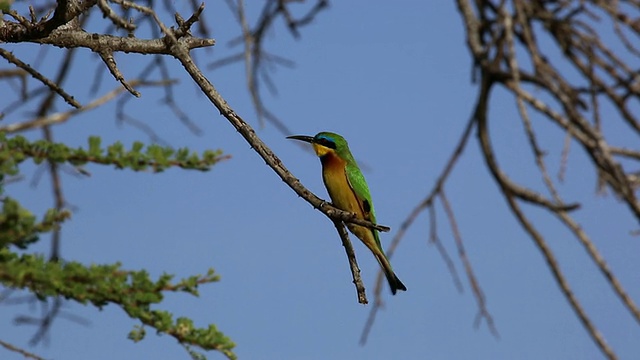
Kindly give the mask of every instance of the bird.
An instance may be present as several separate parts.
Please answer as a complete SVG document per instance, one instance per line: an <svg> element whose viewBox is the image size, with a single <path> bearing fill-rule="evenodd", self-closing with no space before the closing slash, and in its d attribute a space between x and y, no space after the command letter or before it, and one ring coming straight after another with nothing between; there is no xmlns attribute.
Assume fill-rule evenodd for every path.
<svg viewBox="0 0 640 360"><path fill-rule="evenodd" d="M376 224L376 218L373 204L368 185L349 148L347 141L340 135L330 132L320 132L314 136L298 135L289 136L286 138L310 143L321 162L323 181L334 206L342 210L355 213L358 218L364 219ZM348 229L365 244L375 257L382 269L394 296L398 290L406 291L407 289L394 272L390 262L383 250L377 230L347 222Z"/></svg>

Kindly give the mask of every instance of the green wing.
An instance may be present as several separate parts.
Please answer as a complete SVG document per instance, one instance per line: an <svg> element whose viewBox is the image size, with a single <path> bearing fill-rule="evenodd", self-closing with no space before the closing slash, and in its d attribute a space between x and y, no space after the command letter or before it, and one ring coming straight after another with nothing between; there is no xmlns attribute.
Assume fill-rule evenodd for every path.
<svg viewBox="0 0 640 360"><path fill-rule="evenodd" d="M347 163L346 170L347 179L351 188L356 195L366 218L375 223L375 214L371 197L370 192L364 177L358 167Z"/></svg>
<svg viewBox="0 0 640 360"><path fill-rule="evenodd" d="M351 188L354 192L357 198L363 213L366 219L376 224L376 219L375 212L368 186L363 175L357 165L351 164L346 164L346 173L348 182ZM371 229L374 235L378 247L382 249L377 230Z"/></svg>

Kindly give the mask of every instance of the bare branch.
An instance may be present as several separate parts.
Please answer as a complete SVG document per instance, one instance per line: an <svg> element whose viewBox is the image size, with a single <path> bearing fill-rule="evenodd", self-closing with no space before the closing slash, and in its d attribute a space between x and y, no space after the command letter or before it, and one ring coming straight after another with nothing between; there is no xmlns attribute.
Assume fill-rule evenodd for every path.
<svg viewBox="0 0 640 360"><path fill-rule="evenodd" d="M461 293L463 292L463 286L457 271L454 263L440 239L437 233L437 229L436 212L434 206L429 206L429 218L430 230L429 243L434 244L446 265L452 277L452 280L458 291Z"/></svg>
<svg viewBox="0 0 640 360"><path fill-rule="evenodd" d="M531 237L541 251L557 282L574 311L594 341L606 356L611 359L615 359L616 355L606 342L586 313L572 291L556 260L554 255L544 239L530 222L521 210L516 200L518 192L513 189L513 183L507 179L497 165L490 142L487 126L487 110L490 88L488 76L491 76L483 72L483 81L481 87L481 92L474 113L474 117L478 124L478 136L486 163L507 201L512 211L525 230Z"/></svg>
<svg viewBox="0 0 640 360"><path fill-rule="evenodd" d="M109 18L116 27L122 28L129 31L135 31L138 27L130 21L125 19L120 16L108 5L107 0L98 0L97 5L103 13L105 17Z"/></svg>
<svg viewBox="0 0 640 360"><path fill-rule="evenodd" d="M68 94L56 83L50 80L27 64L23 62L12 54L12 53L4 49L0 48L0 56L4 57L6 60L24 70L30 74L45 85L50 89L61 96L68 104L76 108L80 108L81 106L72 96Z"/></svg>
<svg viewBox="0 0 640 360"><path fill-rule="evenodd" d="M70 110L65 112L51 114L23 122L1 126L0 127L0 132L13 133L58 124L64 123L72 117L79 114L96 108L115 98L126 89L120 87L94 100L85 106L80 106L79 108ZM138 80L133 80L129 82L132 87L143 86L164 86L170 84L165 81L153 82L145 82Z"/></svg>
<svg viewBox="0 0 640 360"><path fill-rule="evenodd" d="M357 263L355 252L351 243L347 232L344 223L340 221L334 221L334 224L338 233L339 234L347 256L348 258L353 279L357 292L358 300L359 303L364 305L368 303L365 288L360 275L360 270Z"/></svg>
<svg viewBox="0 0 640 360"><path fill-rule="evenodd" d="M8 350L17 353L21 355L25 358L28 358L36 360L44 360L44 358L32 353L20 348L13 345L7 342L0 340L0 345L7 349Z"/></svg>
<svg viewBox="0 0 640 360"><path fill-rule="evenodd" d="M140 92L136 91L124 78L124 77L120 71L117 67L112 51L103 51L98 53L100 57L110 71L114 78L119 81L126 90L136 97L140 97L141 96Z"/></svg>
<svg viewBox="0 0 640 360"><path fill-rule="evenodd" d="M145 54L156 54L171 55L171 51L167 47L166 42L162 39L150 39L150 40L127 37L122 37L103 34L91 34L81 31L69 30L56 32L45 38L38 39L34 42L42 44L57 45L56 46L63 44L68 48L79 47L87 48L99 53L108 49L114 52L119 52ZM215 45L215 40L190 37L186 37L180 41L189 49L208 47Z"/></svg>
<svg viewBox="0 0 640 360"><path fill-rule="evenodd" d="M62 0L57 0L57 5L54 13L51 19L47 20L48 15L38 22L33 11L32 12L31 21L17 14L14 10L10 10L6 13L19 21L15 23L6 22L0 29L0 42L21 42L32 41L49 36L55 30L70 22L76 21L79 16L90 8L95 5L97 0L72 1Z"/></svg>
<svg viewBox="0 0 640 360"><path fill-rule="evenodd" d="M282 133L286 135L292 134L287 128L267 107L262 99L261 86L263 83L275 94L275 88L269 78L269 65L294 66L292 61L270 54L265 50L264 41L265 35L279 17L283 17L292 35L296 38L300 37L299 28L310 23L320 12L328 6L328 0L317 0L308 12L296 20L289 10L289 5L293 2L284 0L269 0L265 2L260 15L254 27L250 27L244 8L244 0L227 0L226 2L241 27L241 36L229 44L233 45L242 44L244 48L241 53L217 60L209 64L209 68L215 68L239 61L244 61L246 82L258 119L260 126L264 126L264 120L271 122Z"/></svg>
<svg viewBox="0 0 640 360"><path fill-rule="evenodd" d="M443 170L438 177L435 184L431 189L426 198L415 207L401 224L398 231L392 240L387 252L387 256L391 258L396 249L400 244L406 232L413 224L419 215L426 209L433 211L433 202L442 190L443 186L460 157L465 148L475 123L471 118L466 125L464 130L455 148L445 166ZM383 307L382 294L382 287L384 276L383 272L379 270L376 279L376 284L374 292L374 302L362 331L360 340L360 344L365 344L369 333L374 323L378 311ZM449 257L446 252L440 249L444 249L441 244L437 247L452 275L454 283L461 290L461 284ZM435 234L434 224L432 222L431 234ZM436 245L440 244L439 240Z"/></svg>
<svg viewBox="0 0 640 360"><path fill-rule="evenodd" d="M606 261L600 253L585 231L580 226L580 225L565 212L560 211L556 213L556 216L569 228L584 247L590 257L598 267L598 268L605 277L616 294L634 318L640 325L640 310L628 293L623 287L619 280L608 266Z"/></svg>
<svg viewBox="0 0 640 360"><path fill-rule="evenodd" d="M486 306L486 299L472 268L471 264L466 254L466 252L455 218L453 211L444 191L438 193L450 224L455 242L458 249L459 256L463 264L474 295L478 304L478 314L477 319L485 318L485 319L490 330L495 337L499 337L497 330L494 323L493 319ZM479 324L477 320L475 324Z"/></svg>

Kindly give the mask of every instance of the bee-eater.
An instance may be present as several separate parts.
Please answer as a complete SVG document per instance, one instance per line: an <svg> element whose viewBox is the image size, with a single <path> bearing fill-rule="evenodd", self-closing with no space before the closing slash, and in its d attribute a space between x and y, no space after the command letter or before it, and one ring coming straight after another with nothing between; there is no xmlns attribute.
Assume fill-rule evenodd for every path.
<svg viewBox="0 0 640 360"><path fill-rule="evenodd" d="M290 136L286 138L311 143L315 152L321 161L323 180L334 206L345 211L355 213L357 217L376 223L375 213L369 189L364 177L351 153L346 140L340 135L329 132L321 132L313 137L300 135ZM383 251L377 230L353 224L347 222L348 229L362 241L373 253L384 272L393 294L400 290L406 291L406 287L395 274L388 259Z"/></svg>

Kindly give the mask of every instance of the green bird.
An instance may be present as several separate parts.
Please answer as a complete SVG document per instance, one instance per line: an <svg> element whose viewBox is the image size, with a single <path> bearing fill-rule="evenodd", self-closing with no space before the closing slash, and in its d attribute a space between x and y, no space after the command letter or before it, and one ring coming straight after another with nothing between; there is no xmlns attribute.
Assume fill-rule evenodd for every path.
<svg viewBox="0 0 640 360"><path fill-rule="evenodd" d="M321 161L323 180L334 206L340 209L356 214L358 218L367 220L376 223L375 213L369 189L364 177L349 149L347 141L340 135L329 132L321 132L313 137L301 135L289 136L288 139L293 139L311 143L315 152ZM384 272L394 296L398 290L406 291L406 287L395 274L390 263L383 250L377 230L349 223L346 227L371 250Z"/></svg>

